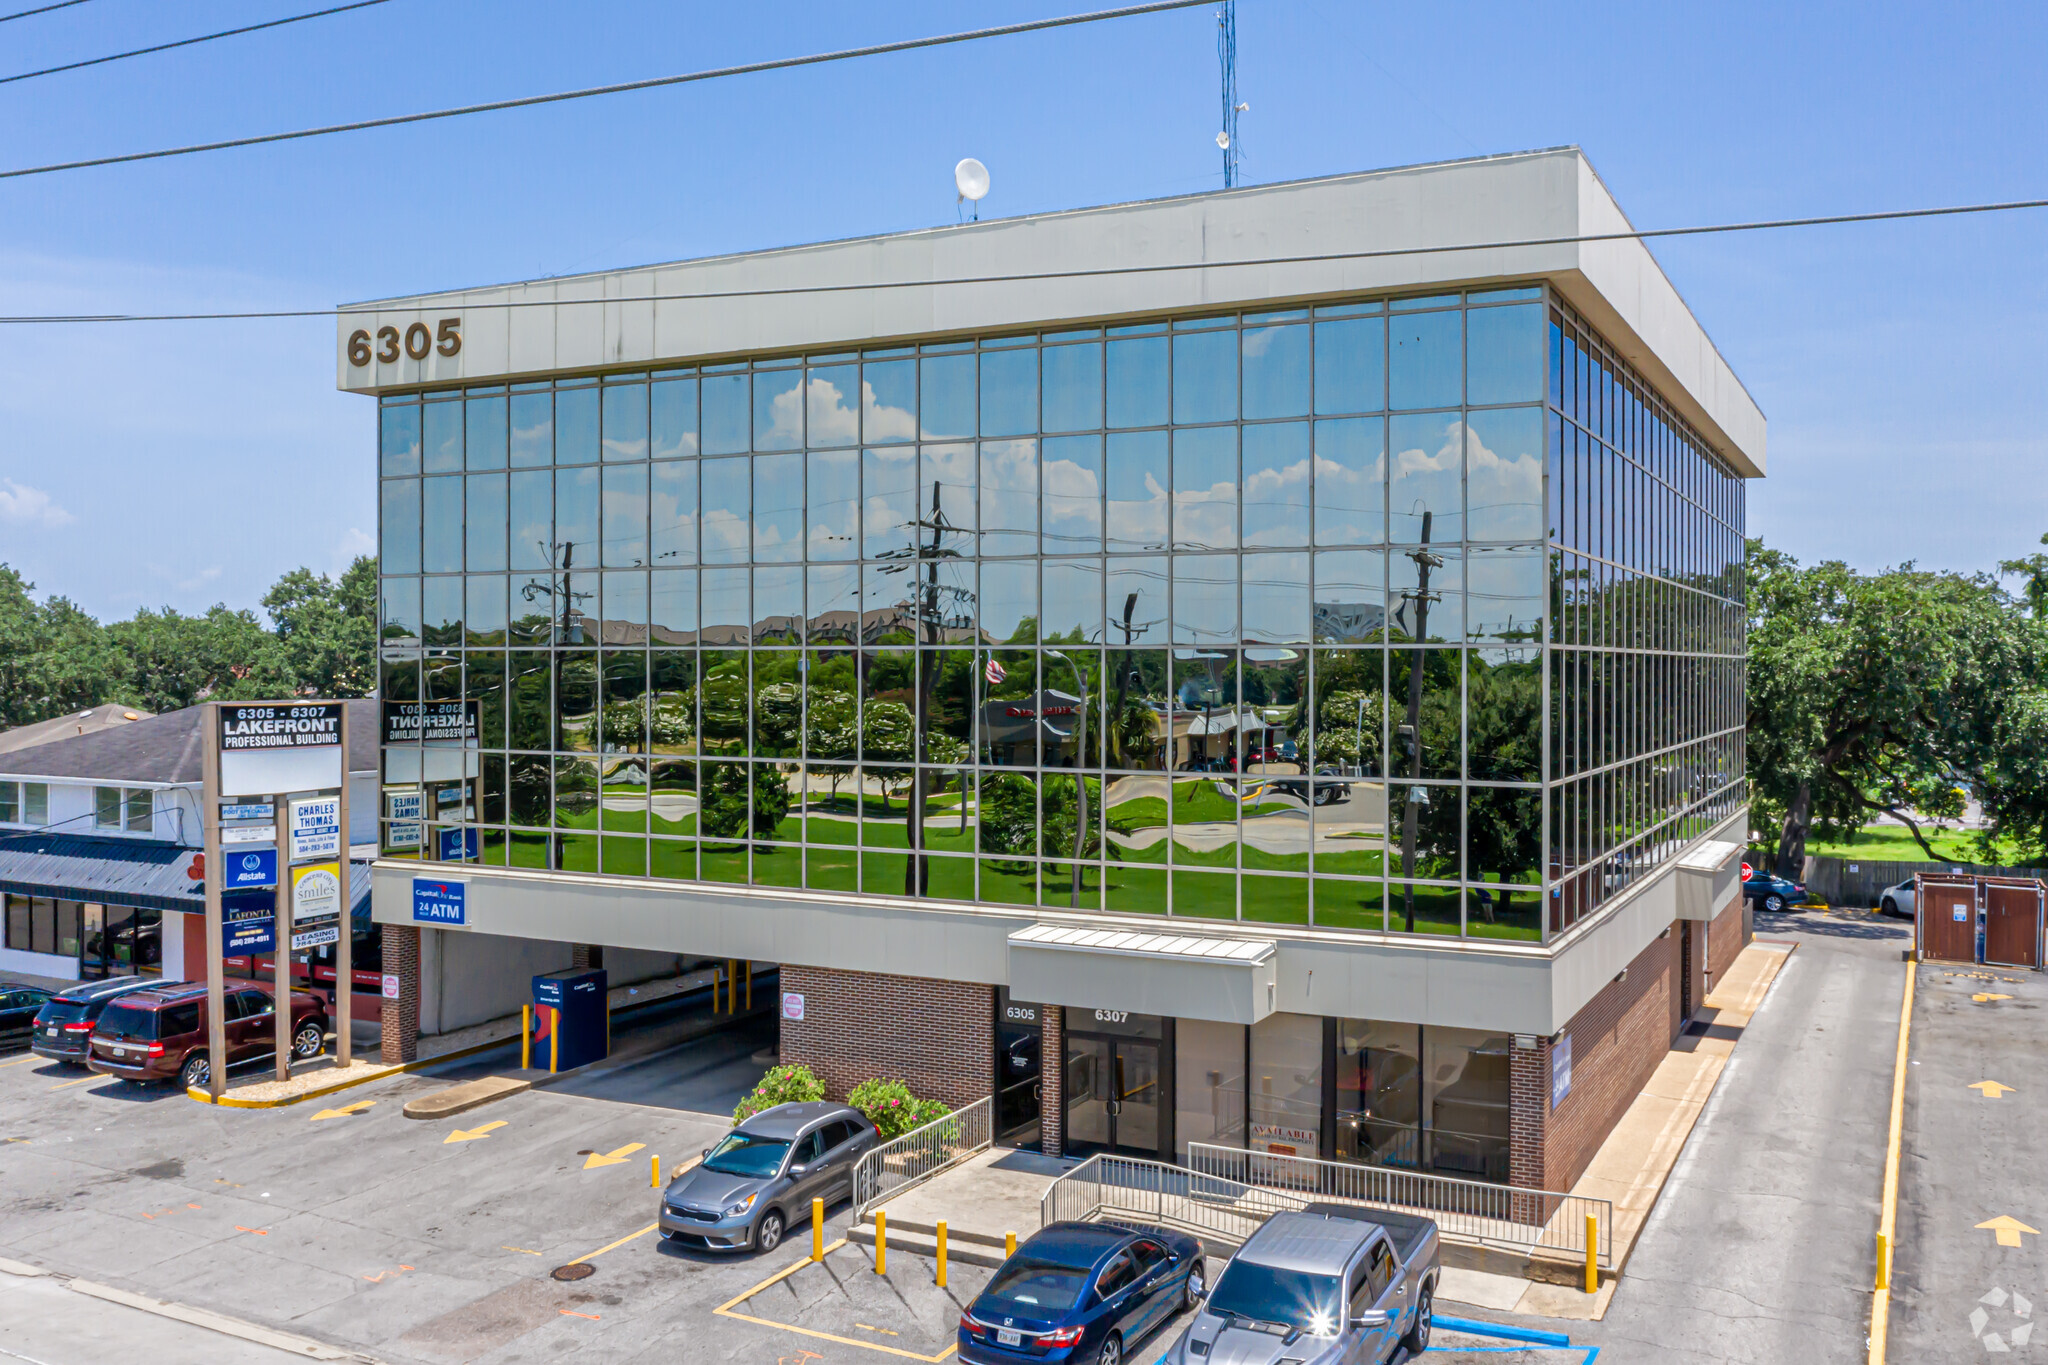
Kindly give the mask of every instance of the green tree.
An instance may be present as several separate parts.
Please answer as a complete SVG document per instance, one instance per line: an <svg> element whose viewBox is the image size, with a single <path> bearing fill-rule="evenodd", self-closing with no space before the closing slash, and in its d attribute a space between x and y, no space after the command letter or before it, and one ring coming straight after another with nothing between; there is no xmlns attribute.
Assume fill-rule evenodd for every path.
<svg viewBox="0 0 2048 1365"><path fill-rule="evenodd" d="M33 723L114 700L133 701L126 688L127 660L121 651L111 645L99 624L65 597L53 596L39 603L32 596L34 587L9 566L0 562L0 729Z"/></svg>
<svg viewBox="0 0 2048 1365"><path fill-rule="evenodd" d="M787 816L791 797L785 775L771 763L706 763L701 793L700 826L709 839L734 842L769 837Z"/></svg>
<svg viewBox="0 0 2048 1365"><path fill-rule="evenodd" d="M375 655L377 572L375 558L360 555L336 581L302 568L285 573L260 600L273 624L279 664L294 693L333 698L370 696L377 686Z"/></svg>

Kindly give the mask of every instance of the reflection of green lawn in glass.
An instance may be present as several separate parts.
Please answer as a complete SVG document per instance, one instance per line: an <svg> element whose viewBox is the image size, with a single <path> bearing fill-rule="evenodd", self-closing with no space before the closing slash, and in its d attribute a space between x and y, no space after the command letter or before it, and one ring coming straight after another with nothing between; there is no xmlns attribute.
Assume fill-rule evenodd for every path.
<svg viewBox="0 0 2048 1365"><path fill-rule="evenodd" d="M650 824L654 833L681 836L689 836L697 833L698 814L693 812L679 820L667 820L658 815L651 815Z"/></svg>
<svg viewBox="0 0 2048 1365"><path fill-rule="evenodd" d="M1384 851L1376 849L1332 853L1319 846L1315 855L1315 869L1319 873L1354 876L1379 876L1384 872L1386 860Z"/></svg>
<svg viewBox="0 0 2048 1365"><path fill-rule="evenodd" d="M695 880L697 876L696 862L697 846L695 840L671 840L658 838L651 841L651 872L654 877L670 879Z"/></svg>
<svg viewBox="0 0 2048 1365"><path fill-rule="evenodd" d="M758 843L753 850L752 879L754 885L795 888L802 887L802 851L794 847Z"/></svg>
<svg viewBox="0 0 2048 1365"><path fill-rule="evenodd" d="M561 852L559 865L561 870L587 872L599 871L599 860L598 838L594 833L561 833L556 836L560 843Z"/></svg>
<svg viewBox="0 0 2048 1365"><path fill-rule="evenodd" d="M1165 914L1167 909L1167 873L1162 869L1140 868L1112 864L1107 868L1106 910L1128 913Z"/></svg>
<svg viewBox="0 0 2048 1365"><path fill-rule="evenodd" d="M514 831L509 835L510 847L510 865L514 867L544 869L549 866L548 849L548 835L540 833Z"/></svg>
<svg viewBox="0 0 2048 1365"><path fill-rule="evenodd" d="M1218 791L1210 780L1174 782L1172 820L1183 823L1235 822L1241 806L1237 800ZM1116 803L1109 810L1109 817L1117 827L1127 830L1164 827L1167 823L1166 801L1157 797L1138 797ZM1259 800L1242 807L1247 815L1293 809L1287 802Z"/></svg>
<svg viewBox="0 0 2048 1365"><path fill-rule="evenodd" d="M1234 875L1183 871L1176 868L1172 877L1172 911L1175 916L1217 919L1234 919L1236 915L1236 879Z"/></svg>
<svg viewBox="0 0 2048 1365"><path fill-rule="evenodd" d="M1242 878L1242 918L1248 921L1307 925L1310 882L1305 878L1288 878L1247 875Z"/></svg>
<svg viewBox="0 0 2048 1365"><path fill-rule="evenodd" d="M1041 904L1049 908L1072 909L1083 911L1099 911L1102 906L1103 889L1100 867L1086 864L1082 866L1082 882L1077 900L1074 892L1073 863L1041 864Z"/></svg>
<svg viewBox="0 0 2048 1365"><path fill-rule="evenodd" d="M1242 867L1248 871L1288 871L1304 873L1309 872L1309 855L1305 851L1301 853L1272 853L1246 843L1242 850Z"/></svg>
<svg viewBox="0 0 2048 1365"><path fill-rule="evenodd" d="M1037 901L1037 866L1032 864L985 858L980 860L981 878L981 901L989 903L1033 906Z"/></svg>
<svg viewBox="0 0 2048 1365"><path fill-rule="evenodd" d="M805 886L811 890L853 893L857 888L855 854L849 849L811 847L806 853Z"/></svg>
<svg viewBox="0 0 2048 1365"><path fill-rule="evenodd" d="M605 807L602 811L602 829L608 833L645 833L649 814L644 808L629 810L617 810Z"/></svg>
<svg viewBox="0 0 2048 1365"><path fill-rule="evenodd" d="M607 874L618 875L645 876L647 871L647 841L643 838L607 835L602 842L603 869Z"/></svg>
<svg viewBox="0 0 2048 1365"><path fill-rule="evenodd" d="M1376 930L1383 929L1382 909L1383 884L1377 881L1345 881L1320 875L1313 879L1314 921L1318 927Z"/></svg>
<svg viewBox="0 0 2048 1365"><path fill-rule="evenodd" d="M701 844L700 855L703 881L743 885L747 883L748 846L744 844L718 843L707 840Z"/></svg>
<svg viewBox="0 0 2048 1365"><path fill-rule="evenodd" d="M506 832L499 829L486 829L481 832L480 851L480 863L486 866L504 866L507 862L509 850L509 840Z"/></svg>
<svg viewBox="0 0 2048 1365"><path fill-rule="evenodd" d="M1457 936L1460 932L1459 892L1455 889L1415 885L1413 889L1413 930L1407 928L1408 903L1406 887L1401 884L1389 884L1387 928L1394 932Z"/></svg>

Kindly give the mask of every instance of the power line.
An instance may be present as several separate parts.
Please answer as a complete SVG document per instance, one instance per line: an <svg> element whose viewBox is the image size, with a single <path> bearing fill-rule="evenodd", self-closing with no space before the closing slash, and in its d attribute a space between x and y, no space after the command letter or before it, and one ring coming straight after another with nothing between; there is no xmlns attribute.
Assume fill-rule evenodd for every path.
<svg viewBox="0 0 2048 1365"><path fill-rule="evenodd" d="M291 24L307 20L388 2L388 0L353 0L353 2L325 9L95 58L78 61L0 78L0 85L197 44ZM81 4L84 0L70 0Z"/></svg>
<svg viewBox="0 0 2048 1365"><path fill-rule="evenodd" d="M470 310L661 302L837 293L899 288L1016 283L1046 280L1272 266L1649 239L1929 218L2048 208L2048 198L1576 235L1265 257L927 279L909 279L578 299L528 299L493 301L458 301L445 294L415 296L424 301L407 307ZM339 307L151 314L37 315L0 316L0 324L109 323L310 318L388 311L386 300Z"/></svg>
<svg viewBox="0 0 2048 1365"><path fill-rule="evenodd" d="M1212 0L1153 0L1124 7L795 57L769 60L689 73L416 113L148 151L0 171L0 180L80 169L158 159L570 101L605 95L659 88L726 77L807 66L1044 30L1197 6Z"/></svg>
<svg viewBox="0 0 2048 1365"><path fill-rule="evenodd" d="M86 2L86 0L58 0L58 2L0 16L0 23L6 22L65 8Z"/></svg>

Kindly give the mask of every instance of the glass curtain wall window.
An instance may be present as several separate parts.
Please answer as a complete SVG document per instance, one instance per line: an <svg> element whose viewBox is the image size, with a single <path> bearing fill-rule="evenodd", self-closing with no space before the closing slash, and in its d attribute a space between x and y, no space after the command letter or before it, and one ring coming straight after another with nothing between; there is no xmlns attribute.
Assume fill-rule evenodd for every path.
<svg viewBox="0 0 2048 1365"><path fill-rule="evenodd" d="M1704 773L1739 774L1738 610L1717 614L1740 563L1740 487L1619 363L1604 359L1612 460L1662 444L1622 515L1616 470L1560 461L1560 435L1592 402L1590 380L1561 380L1565 329L1607 353L1538 286L724 363L385 398L380 409L383 697L466 703L477 712L475 740L386 746L383 811L386 853L619 875L1533 942L1569 923L1547 879L1579 881L1633 839L1636 863L1708 813ZM1654 577L1659 595L1578 588L1613 571L1560 530L1563 507L1586 523L1603 514L1645 546L1689 546L1687 575ZM1641 599L1695 627L1664 640L1662 670L1592 668L1576 634ZM1567 724L1561 698L1607 697L1622 678L1638 690L1625 719L1661 717L1661 746L1565 768L1563 745L1586 747L1590 708ZM1593 825L1587 800L1661 782L1664 815Z"/></svg>

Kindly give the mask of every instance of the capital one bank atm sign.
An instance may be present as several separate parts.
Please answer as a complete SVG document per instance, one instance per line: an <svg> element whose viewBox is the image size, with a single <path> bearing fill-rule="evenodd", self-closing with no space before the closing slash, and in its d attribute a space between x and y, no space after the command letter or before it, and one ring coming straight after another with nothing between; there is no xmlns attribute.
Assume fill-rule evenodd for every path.
<svg viewBox="0 0 2048 1365"><path fill-rule="evenodd" d="M415 878L412 883L412 917L415 923L466 928L466 883L437 879Z"/></svg>

